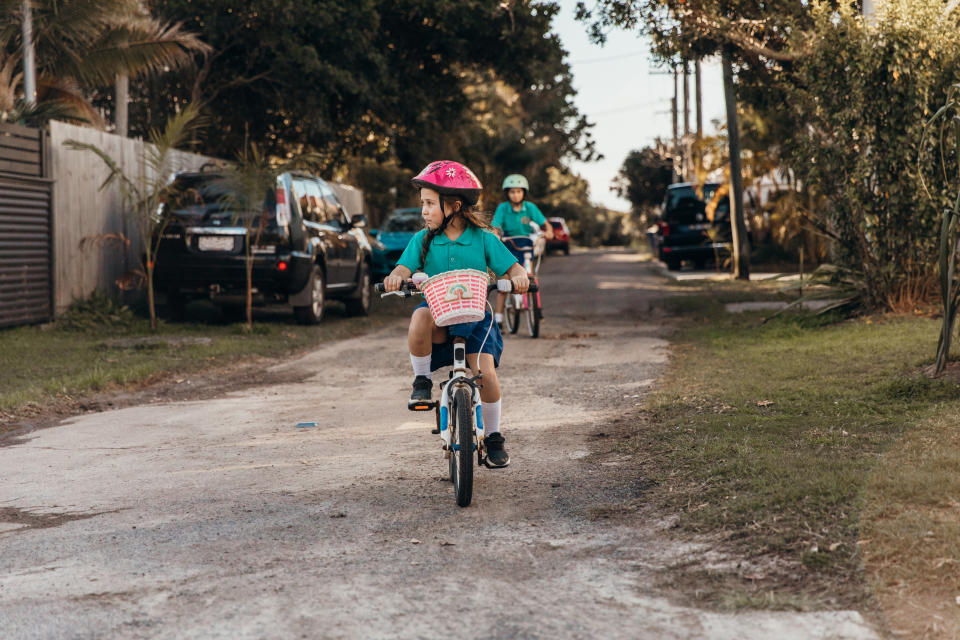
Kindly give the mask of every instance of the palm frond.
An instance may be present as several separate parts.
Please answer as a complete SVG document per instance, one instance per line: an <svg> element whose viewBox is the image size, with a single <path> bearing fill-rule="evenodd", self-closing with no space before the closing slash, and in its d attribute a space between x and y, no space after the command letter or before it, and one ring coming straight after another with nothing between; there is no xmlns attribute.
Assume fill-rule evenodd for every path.
<svg viewBox="0 0 960 640"><path fill-rule="evenodd" d="M150 131L149 138L151 145L145 150L145 161L148 168L158 176L165 176L168 172L171 151L190 145L197 133L207 124L207 118L202 115L202 104L192 103L179 112L169 117L163 130L154 129Z"/></svg>
<svg viewBox="0 0 960 640"><path fill-rule="evenodd" d="M83 94L82 90L76 82L67 78L57 78L44 75L37 82L37 104L45 106L48 111L43 119L57 118L86 123L102 129L106 126L99 112L95 109Z"/></svg>
<svg viewBox="0 0 960 640"><path fill-rule="evenodd" d="M178 67L192 61L195 53L208 53L212 49L195 35L182 30L181 24L163 25L151 20L129 20L122 23L112 24L100 34L96 41L90 42L81 61L77 64L73 75L85 82L98 86L110 85L118 74L135 75L160 71Z"/></svg>

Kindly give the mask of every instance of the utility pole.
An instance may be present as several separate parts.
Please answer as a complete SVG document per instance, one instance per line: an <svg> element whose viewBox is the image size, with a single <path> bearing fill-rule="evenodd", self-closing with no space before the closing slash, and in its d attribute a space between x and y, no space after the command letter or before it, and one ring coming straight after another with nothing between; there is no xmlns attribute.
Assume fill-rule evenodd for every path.
<svg viewBox="0 0 960 640"><path fill-rule="evenodd" d="M677 163L679 149L678 136L678 75L677 66L673 65L673 71L674 91L672 101L672 143L673 143L671 156L674 164L674 178L676 181L678 170L682 171L678 162Z"/></svg>
<svg viewBox="0 0 960 640"><path fill-rule="evenodd" d="M729 196L732 233L734 278L749 280L750 243L747 236L743 204L743 187L737 105L734 89L731 54L729 46L724 46L722 56L723 79L727 120L731 188Z"/></svg>
<svg viewBox="0 0 960 640"><path fill-rule="evenodd" d="M683 82L683 144L684 161L683 164L685 181L690 181L693 170L692 164L690 136L690 115L689 92L689 63L684 59L682 68Z"/></svg>
<svg viewBox="0 0 960 640"><path fill-rule="evenodd" d="M701 62L698 58L695 62L695 101L696 123L696 137L699 142L703 135L702 110L702 97L701 74Z"/></svg>
<svg viewBox="0 0 960 640"><path fill-rule="evenodd" d="M23 51L24 79L25 101L27 105L32 106L36 104L36 74L34 52L32 34L32 14L29 0L23 0L22 5L22 29Z"/></svg>

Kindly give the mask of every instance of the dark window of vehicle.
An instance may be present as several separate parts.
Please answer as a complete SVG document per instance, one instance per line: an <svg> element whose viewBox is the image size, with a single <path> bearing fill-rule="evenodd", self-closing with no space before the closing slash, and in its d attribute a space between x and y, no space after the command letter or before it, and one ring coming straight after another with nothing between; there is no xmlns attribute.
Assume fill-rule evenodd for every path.
<svg viewBox="0 0 960 640"><path fill-rule="evenodd" d="M322 223L326 221L326 215L322 200L320 188L316 181L306 178L296 178L294 181L294 186L300 206L305 218L311 222Z"/></svg>
<svg viewBox="0 0 960 640"><path fill-rule="evenodd" d="M416 232L423 228L423 221L422 216L415 214L405 214L399 215L393 214L385 222L383 226L383 231L394 232Z"/></svg>
<svg viewBox="0 0 960 640"><path fill-rule="evenodd" d="M563 230L563 225L561 222L555 221L551 221L551 226L556 230Z"/></svg>
<svg viewBox="0 0 960 640"><path fill-rule="evenodd" d="M221 224L247 225L254 215L264 215L267 220L275 224L276 198L275 190L267 189L262 200L258 198L256 202L246 202L249 198L226 177L217 175L188 175L177 177L167 190L166 197L161 207L161 215L179 218L190 224L196 224L216 221Z"/></svg>
<svg viewBox="0 0 960 640"><path fill-rule="evenodd" d="M332 188L325 181L318 181L322 195L323 200L327 214L327 220L332 223L339 222L346 225L347 220L343 209Z"/></svg>

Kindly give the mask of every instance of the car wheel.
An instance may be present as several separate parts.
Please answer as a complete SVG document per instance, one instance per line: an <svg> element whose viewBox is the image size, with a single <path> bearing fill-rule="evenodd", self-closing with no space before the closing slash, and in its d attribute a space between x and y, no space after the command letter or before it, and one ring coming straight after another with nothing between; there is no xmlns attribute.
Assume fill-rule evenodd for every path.
<svg viewBox="0 0 960 640"><path fill-rule="evenodd" d="M356 292L349 299L345 300L346 309L349 314L355 316L364 316L368 314L370 309L372 296L371 293L371 277L366 263L361 263L359 270L358 284Z"/></svg>
<svg viewBox="0 0 960 640"><path fill-rule="evenodd" d="M570 252L570 248L568 244L563 247L563 251L564 255L569 256Z"/></svg>
<svg viewBox="0 0 960 640"><path fill-rule="evenodd" d="M673 271L677 271L681 269L681 262L679 259L669 258L664 260L668 270Z"/></svg>
<svg viewBox="0 0 960 640"><path fill-rule="evenodd" d="M324 313L325 293L324 289L325 285L322 270L316 265L314 265L308 280L308 286L310 293L310 304L305 306L300 306L294 307L294 314L298 323L306 325L317 324L322 320Z"/></svg>
<svg viewBox="0 0 960 640"><path fill-rule="evenodd" d="M171 321L177 322L181 322L185 319L188 300L178 292L172 291L167 292L167 313Z"/></svg>

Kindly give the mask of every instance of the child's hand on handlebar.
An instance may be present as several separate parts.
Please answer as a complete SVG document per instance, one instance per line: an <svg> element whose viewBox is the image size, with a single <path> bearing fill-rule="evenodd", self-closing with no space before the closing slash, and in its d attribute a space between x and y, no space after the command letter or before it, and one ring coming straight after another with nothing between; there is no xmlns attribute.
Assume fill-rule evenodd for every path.
<svg viewBox="0 0 960 640"><path fill-rule="evenodd" d="M383 282L385 291L388 292L399 291L404 281L404 279L400 276L391 274L386 277Z"/></svg>
<svg viewBox="0 0 960 640"><path fill-rule="evenodd" d="M523 294L529 289L529 279L525 273L516 275L510 278L513 285L513 292Z"/></svg>

